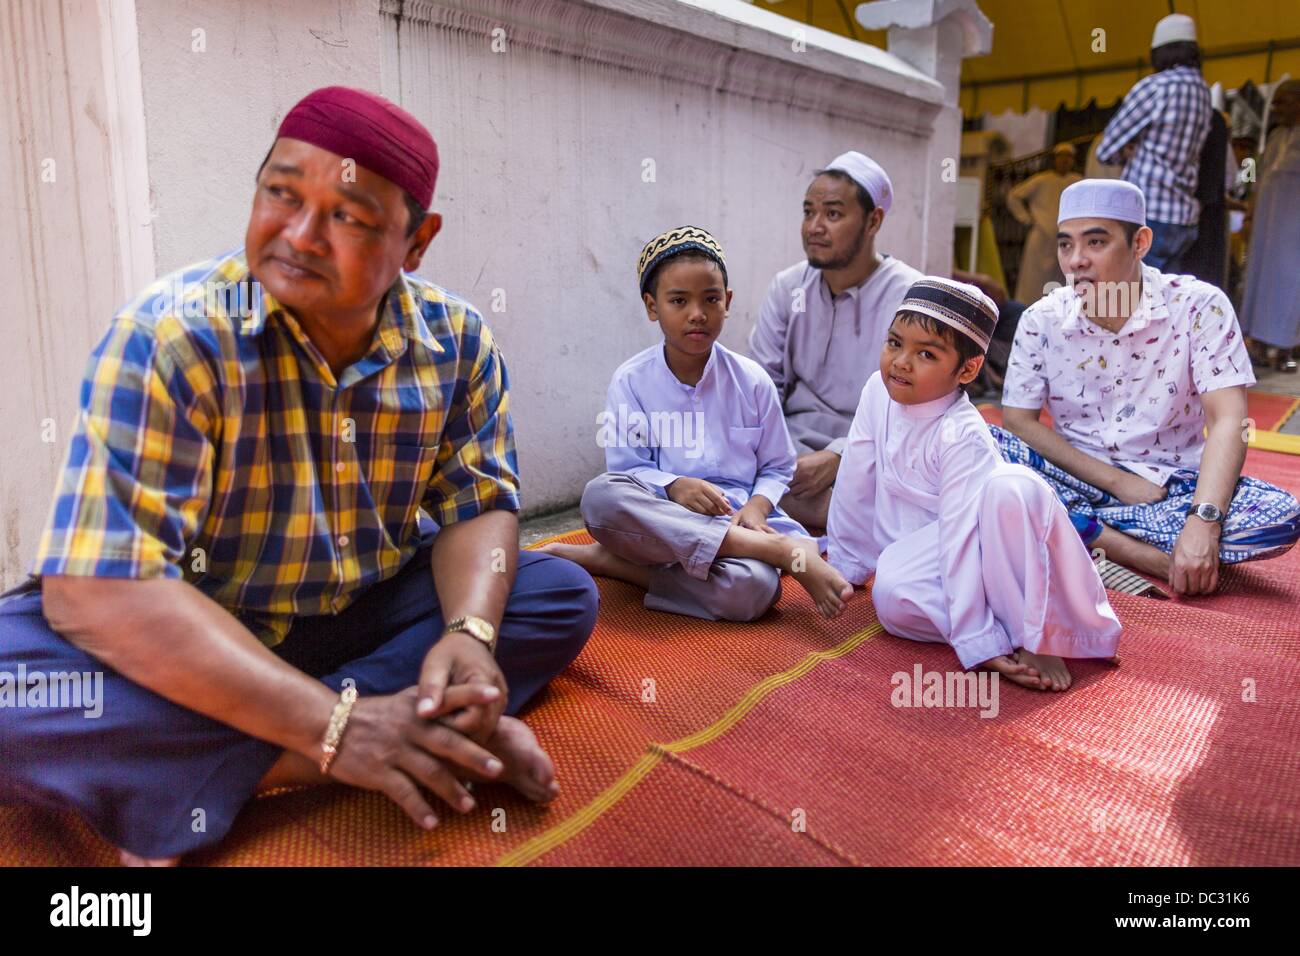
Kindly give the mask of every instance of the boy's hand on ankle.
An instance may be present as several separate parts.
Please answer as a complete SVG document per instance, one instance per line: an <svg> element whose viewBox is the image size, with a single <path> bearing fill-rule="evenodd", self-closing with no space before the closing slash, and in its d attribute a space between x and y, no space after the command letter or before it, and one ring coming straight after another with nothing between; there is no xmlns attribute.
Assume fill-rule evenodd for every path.
<svg viewBox="0 0 1300 956"><path fill-rule="evenodd" d="M823 450L800 456L797 460L795 475L789 486L789 492L797 497L806 497L819 494L834 483L842 456L830 451Z"/></svg>
<svg viewBox="0 0 1300 956"><path fill-rule="evenodd" d="M730 524L758 531L768 530L767 519L770 515L773 505L765 496L759 495L752 498L731 516Z"/></svg>
<svg viewBox="0 0 1300 956"><path fill-rule="evenodd" d="M712 516L731 516L734 510L722 490L704 480L690 477L679 477L666 487L666 493L671 500L697 513Z"/></svg>
<svg viewBox="0 0 1300 956"><path fill-rule="evenodd" d="M1149 481L1136 474L1127 474L1117 482L1111 492L1125 504L1131 505L1156 503L1165 499L1167 493L1166 488Z"/></svg>

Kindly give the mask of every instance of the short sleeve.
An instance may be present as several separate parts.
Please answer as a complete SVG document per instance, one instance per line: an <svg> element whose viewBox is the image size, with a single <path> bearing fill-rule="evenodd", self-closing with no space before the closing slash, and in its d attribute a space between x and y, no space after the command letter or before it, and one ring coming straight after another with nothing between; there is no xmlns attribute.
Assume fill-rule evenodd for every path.
<svg viewBox="0 0 1300 956"><path fill-rule="evenodd" d="M1107 124L1097 148L1097 157L1100 162L1108 164L1116 162L1123 147L1149 126L1160 113L1161 92L1162 88L1156 81L1157 74L1151 74L1138 82L1124 98L1117 112Z"/></svg>
<svg viewBox="0 0 1300 956"><path fill-rule="evenodd" d="M1256 380L1235 311L1227 297L1220 289L1210 287L1212 291L1191 318L1190 342L1192 378L1198 392L1202 394L1222 388L1254 385Z"/></svg>
<svg viewBox="0 0 1300 956"><path fill-rule="evenodd" d="M156 331L127 319L117 319L93 351L82 384L77 424L70 442L32 573L134 579L181 578L180 561L209 513L215 444L210 434L220 423L207 404L213 393L187 376L204 376L203 362L177 362Z"/></svg>
<svg viewBox="0 0 1300 956"><path fill-rule="evenodd" d="M1028 308L1022 314L1016 330L1005 376L1002 403L1006 406L1036 410L1041 409L1048 394L1046 364L1047 338L1043 331L1043 315L1041 303Z"/></svg>
<svg viewBox="0 0 1300 956"><path fill-rule="evenodd" d="M491 334L476 312L467 309L459 343L462 350L456 386L443 428L434 473L424 500L424 507L441 527L473 518L491 509L519 511L521 507L520 484L513 428L509 412L508 376L504 360Z"/></svg>

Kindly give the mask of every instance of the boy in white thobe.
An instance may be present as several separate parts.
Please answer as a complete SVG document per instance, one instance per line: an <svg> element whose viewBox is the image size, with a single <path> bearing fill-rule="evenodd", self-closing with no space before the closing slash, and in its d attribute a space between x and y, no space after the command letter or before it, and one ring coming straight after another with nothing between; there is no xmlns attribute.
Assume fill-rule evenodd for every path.
<svg viewBox="0 0 1300 956"><path fill-rule="evenodd" d="M716 343L730 299L721 249L707 231L682 226L653 239L643 250L639 266L641 290L649 319L660 324L665 339L623 363L614 374L598 425L608 471L587 484L580 509L596 545L551 544L544 549L581 563L590 573L618 578L646 588L646 607L713 620L751 621L765 613L780 596L782 570L790 571L828 617L838 613L852 589L821 557L805 530L777 507L795 471L795 451L786 428L776 387L759 364Z"/></svg>
<svg viewBox="0 0 1300 956"><path fill-rule="evenodd" d="M963 667L986 666L1025 686L1063 691L1071 684L1064 657L1113 658L1120 630L1099 576L1069 517L1049 487L1027 467L1004 463L981 416L958 386L977 376L997 318L996 305L973 286L928 276L912 286L887 335L879 368L865 386L849 435L829 514L829 560L851 583L860 584L875 573L872 596L879 620L890 633L913 640L950 643Z"/></svg>

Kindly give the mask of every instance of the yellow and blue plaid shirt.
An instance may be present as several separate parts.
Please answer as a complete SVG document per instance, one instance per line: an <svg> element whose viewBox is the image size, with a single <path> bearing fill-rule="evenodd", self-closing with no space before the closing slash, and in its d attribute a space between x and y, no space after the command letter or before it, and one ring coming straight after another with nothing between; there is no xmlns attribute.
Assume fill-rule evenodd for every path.
<svg viewBox="0 0 1300 956"><path fill-rule="evenodd" d="M395 575L418 550L422 509L443 526L494 509L519 510L519 481L504 362L481 316L464 301L417 277L402 273L388 294L369 351L337 377L292 315L251 278L242 249L160 279L118 313L92 355L82 384L79 417L31 573L126 578L185 578L234 614L268 646L282 642L295 616L339 613L368 587Z"/></svg>

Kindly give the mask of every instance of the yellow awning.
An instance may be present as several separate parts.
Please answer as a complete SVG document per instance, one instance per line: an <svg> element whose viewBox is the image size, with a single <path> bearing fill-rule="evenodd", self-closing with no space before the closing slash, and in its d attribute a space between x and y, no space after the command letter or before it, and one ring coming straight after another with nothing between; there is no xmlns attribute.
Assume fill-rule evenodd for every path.
<svg viewBox="0 0 1300 956"><path fill-rule="evenodd" d="M1036 106L1049 111L1061 106L1078 107L1095 98L1100 105L1110 105L1149 71L1150 38L1156 21L1171 12L1186 13L1196 20L1206 82L1234 89L1249 79L1257 84L1274 81L1285 73L1300 77L1300 3L1295 0L978 0L979 6L994 25L992 53L963 62L961 106L968 115L1011 110L1021 112ZM755 5L790 18L884 48L887 43L884 32L865 30L852 19L857 0L755 0Z"/></svg>

